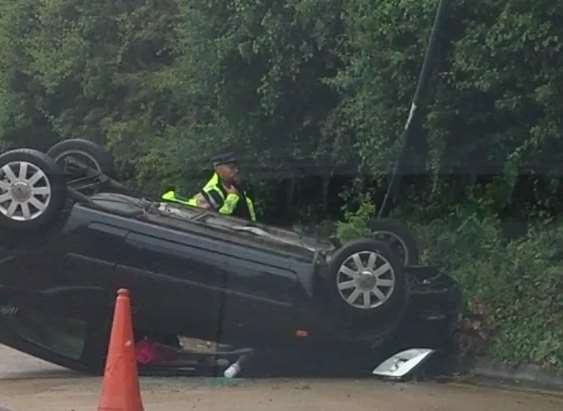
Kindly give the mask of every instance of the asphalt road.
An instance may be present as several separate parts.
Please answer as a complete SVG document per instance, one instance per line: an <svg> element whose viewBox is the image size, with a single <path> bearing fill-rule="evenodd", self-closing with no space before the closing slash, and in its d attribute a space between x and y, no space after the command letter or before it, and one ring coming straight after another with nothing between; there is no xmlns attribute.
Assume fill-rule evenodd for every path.
<svg viewBox="0 0 563 411"><path fill-rule="evenodd" d="M490 411L563 411L563 394L548 393L452 383L394 383L384 382L368 377L364 379L294 378L262 379L237 379L233 380L179 377L171 378L141 378L142 395L145 411L224 410L293 410L352 411L361 410L464 411L469 410ZM97 409L101 379L76 373L24 355L0 345L0 411L89 411Z"/></svg>

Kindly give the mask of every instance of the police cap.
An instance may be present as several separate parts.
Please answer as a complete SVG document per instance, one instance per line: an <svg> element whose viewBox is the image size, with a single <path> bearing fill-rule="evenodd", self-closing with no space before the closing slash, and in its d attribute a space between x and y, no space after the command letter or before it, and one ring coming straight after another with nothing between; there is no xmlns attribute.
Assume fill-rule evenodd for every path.
<svg viewBox="0 0 563 411"><path fill-rule="evenodd" d="M211 158L211 162L214 167L223 164L232 163L236 163L238 162L238 158L235 152L233 151L225 151L227 152L223 152L216 155Z"/></svg>

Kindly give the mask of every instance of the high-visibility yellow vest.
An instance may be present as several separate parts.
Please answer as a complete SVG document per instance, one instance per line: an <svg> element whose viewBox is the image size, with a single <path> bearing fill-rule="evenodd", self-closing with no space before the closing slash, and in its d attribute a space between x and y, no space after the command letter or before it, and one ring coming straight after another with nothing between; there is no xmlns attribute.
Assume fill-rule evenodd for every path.
<svg viewBox="0 0 563 411"><path fill-rule="evenodd" d="M233 215L237 209L241 200L241 195L234 193L226 193L222 187L219 177L216 172L203 188L201 193L211 205L213 209L224 215ZM188 199L183 199L177 195L174 190L169 190L162 195L162 200L179 203L187 206L198 207L197 195L194 196ZM251 221L256 221L256 215L253 202L247 195L243 193L250 216Z"/></svg>

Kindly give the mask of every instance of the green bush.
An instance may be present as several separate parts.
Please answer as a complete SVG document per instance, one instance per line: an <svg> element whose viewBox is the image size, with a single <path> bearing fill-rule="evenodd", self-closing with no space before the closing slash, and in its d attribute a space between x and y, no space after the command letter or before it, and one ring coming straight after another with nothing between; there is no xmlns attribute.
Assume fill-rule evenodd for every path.
<svg viewBox="0 0 563 411"><path fill-rule="evenodd" d="M340 241L344 242L363 237L368 237L370 233L368 226L369 221L375 213L376 210L374 205L368 200L364 199L361 203L358 210L354 211L345 209L344 212L345 217L344 222L338 222L336 228L336 234Z"/></svg>
<svg viewBox="0 0 563 411"><path fill-rule="evenodd" d="M413 225L424 249L423 261L439 265L450 272L460 283L464 291L468 311L475 307L485 305L486 320L495 331L487 350L494 358L511 363L533 363L547 367L563 368L563 269L560 254L563 244L563 224L539 224L531 229L526 236L507 242L503 236L500 222L490 217L479 218L474 215L466 216L455 214L446 218Z"/></svg>

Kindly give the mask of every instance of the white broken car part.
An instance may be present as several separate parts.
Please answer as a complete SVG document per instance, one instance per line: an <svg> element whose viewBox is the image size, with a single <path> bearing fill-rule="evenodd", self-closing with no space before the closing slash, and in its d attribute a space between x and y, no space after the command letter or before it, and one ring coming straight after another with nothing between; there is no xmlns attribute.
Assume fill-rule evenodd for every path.
<svg viewBox="0 0 563 411"><path fill-rule="evenodd" d="M400 379L403 378L415 370L434 354L435 350L429 349L415 349L417 348L403 351L394 355L383 362L373 370L372 374L378 376L396 379Z"/></svg>

